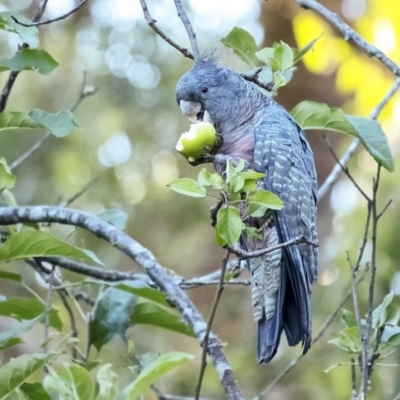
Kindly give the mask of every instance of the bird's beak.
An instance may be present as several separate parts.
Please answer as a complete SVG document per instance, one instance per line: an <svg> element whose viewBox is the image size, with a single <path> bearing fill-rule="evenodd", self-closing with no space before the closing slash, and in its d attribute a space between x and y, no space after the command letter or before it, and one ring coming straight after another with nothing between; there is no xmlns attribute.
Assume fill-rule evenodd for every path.
<svg viewBox="0 0 400 400"><path fill-rule="evenodd" d="M202 107L201 103L188 101L180 100L180 107L182 112L191 122L195 123L208 122L214 124L207 110Z"/></svg>
<svg viewBox="0 0 400 400"><path fill-rule="evenodd" d="M193 102L181 100L180 103L180 107L182 112L191 122L195 123L199 122L198 120L198 116L201 112L201 104L197 102Z"/></svg>

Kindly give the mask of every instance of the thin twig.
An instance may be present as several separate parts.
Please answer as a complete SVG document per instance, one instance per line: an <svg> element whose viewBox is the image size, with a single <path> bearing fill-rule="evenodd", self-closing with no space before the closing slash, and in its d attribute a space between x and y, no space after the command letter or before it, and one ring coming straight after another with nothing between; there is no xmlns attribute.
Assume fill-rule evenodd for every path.
<svg viewBox="0 0 400 400"><path fill-rule="evenodd" d="M34 22L39 22L42 17L44 13L47 6L48 0L42 0L42 1L39 6L38 10L34 18L33 19Z"/></svg>
<svg viewBox="0 0 400 400"><path fill-rule="evenodd" d="M361 188L357 183L350 173L349 174L348 168L341 164L340 160L339 160L334 151L329 140L326 135L327 134L323 134L323 136L328 145L328 147L336 162L340 167L345 174L350 180L357 189L359 192L366 200L370 204L371 200L367 195Z"/></svg>
<svg viewBox="0 0 400 400"><path fill-rule="evenodd" d="M175 5L178 12L178 16L180 17L189 37L195 62L197 62L201 60L201 56L198 45L196 37L196 33L195 33L192 25L183 7L181 0L174 0Z"/></svg>
<svg viewBox="0 0 400 400"><path fill-rule="evenodd" d="M383 209L382 212L377 215L377 219L379 220L384 214L387 210L391 204L393 200L394 199L390 199L386 205Z"/></svg>
<svg viewBox="0 0 400 400"><path fill-rule="evenodd" d="M69 303L68 302L67 298L69 295L67 290L59 290L57 292L68 314L70 320L71 330L72 337L75 339L78 339L78 332L74 314L72 309ZM77 344L74 342L71 349L72 355L72 357L75 361L78 357L78 353L76 347Z"/></svg>
<svg viewBox="0 0 400 400"><path fill-rule="evenodd" d="M304 8L313 10L325 18L328 22L339 30L343 35L345 40L351 40L370 57L375 57L391 71L396 76L400 77L400 67L380 50L375 46L369 43L348 25L341 20L339 16L314 0L296 0L297 3Z"/></svg>
<svg viewBox="0 0 400 400"><path fill-rule="evenodd" d="M98 92L99 88L97 87L92 87L88 88L87 85L87 72L85 71L84 70L83 75L82 83L81 85L78 97L75 103L71 108L70 111L73 112L78 108L82 101L88 97L92 96Z"/></svg>
<svg viewBox="0 0 400 400"><path fill-rule="evenodd" d="M352 357L351 360L351 373L352 391L352 400L355 400L357 395L356 388L356 366L354 357Z"/></svg>
<svg viewBox="0 0 400 400"><path fill-rule="evenodd" d="M28 158L34 154L34 153L40 149L44 142L48 140L51 136L51 132L47 132L43 137L36 142L24 153L11 163L10 168L10 170L12 170L19 166L21 164Z"/></svg>
<svg viewBox="0 0 400 400"><path fill-rule="evenodd" d="M207 329L202 344L203 348L201 362L200 371L198 381L195 392L195 400L199 400L203 378L207 364L207 354L209 337L216 312L222 293L224 289L225 279L224 280L227 265L230 255L230 251L228 250L223 260L222 265L219 283L210 315L207 325Z"/></svg>
<svg viewBox="0 0 400 400"><path fill-rule="evenodd" d="M375 280L377 267L376 262L377 238L378 215L377 212L377 195L380 181L381 167L379 164L378 166L376 178L373 183L373 195L371 203L372 221L372 244L371 267L371 274L368 299L368 311L366 321L366 325L365 340L363 340L363 333L361 333L363 348L362 373L360 393L365 397L367 393L367 388L369 376L373 366L375 359L374 355L368 360L368 348L372 332L372 328L373 318L372 318L374 298Z"/></svg>
<svg viewBox="0 0 400 400"><path fill-rule="evenodd" d="M318 199L321 200L337 180L342 170L341 166L338 164L336 164L324 182L320 187L318 191ZM387 93L381 101L377 105L370 114L370 119L377 119L377 118L384 107L394 95L400 87L400 78L398 78L391 87ZM354 139L349 146L343 155L340 159L340 164L345 167L349 161L355 153L360 145L360 139Z"/></svg>
<svg viewBox="0 0 400 400"><path fill-rule="evenodd" d="M49 276L48 284L48 288L46 301L46 305L45 310L47 314L46 315L44 325L44 340L43 347L44 353L48 353L49 328L50 321L49 312L51 309L51 298L53 286L53 278L55 271L55 267L54 265Z"/></svg>
<svg viewBox="0 0 400 400"><path fill-rule="evenodd" d="M62 207L66 207L70 205L80 197L87 191L97 183L101 180L97 177L88 182L82 189L64 202L60 203L61 208Z"/></svg>
<svg viewBox="0 0 400 400"><path fill-rule="evenodd" d="M297 358L293 359L277 376L259 395L255 396L252 400L260 400L270 392L277 384L279 382L285 377L304 356L304 354L300 354ZM353 291L349 290L344 297L341 302L331 315L327 319L318 333L313 339L311 343L311 347L322 338L328 328L336 317L339 312L343 306L350 297ZM365 274L357 281L357 286L364 280Z"/></svg>
<svg viewBox="0 0 400 400"><path fill-rule="evenodd" d="M151 28L164 40L173 47L179 51L186 57L191 59L194 60L193 54L187 49L181 46L167 36L156 24L157 21L152 17L148 9L148 8L147 4L145 0L140 0L140 2L146 21Z"/></svg>
<svg viewBox="0 0 400 400"><path fill-rule="evenodd" d="M265 83L260 80L258 76L262 69L263 68L258 68L255 72L250 74L243 73L239 74L246 80L254 83L265 90L271 92L274 86L274 82L272 81L268 83Z"/></svg>
<svg viewBox="0 0 400 400"><path fill-rule="evenodd" d="M25 27L32 27L39 26L47 24L51 24L51 23L66 19L68 17L80 9L88 0L82 0L78 5L68 12L56 18L43 21L39 21L27 24L21 22L16 18L12 15L11 17L16 23Z"/></svg>
<svg viewBox="0 0 400 400"><path fill-rule="evenodd" d="M231 246L229 245L225 247L232 253L239 257L243 260L245 259L258 257L272 252L278 249L285 248L293 245L297 245L303 243L309 244L314 247L319 247L319 244L310 240L306 236L302 235L304 236L299 236L292 239L284 243L283 243L263 249L250 252L244 250L237 246Z"/></svg>

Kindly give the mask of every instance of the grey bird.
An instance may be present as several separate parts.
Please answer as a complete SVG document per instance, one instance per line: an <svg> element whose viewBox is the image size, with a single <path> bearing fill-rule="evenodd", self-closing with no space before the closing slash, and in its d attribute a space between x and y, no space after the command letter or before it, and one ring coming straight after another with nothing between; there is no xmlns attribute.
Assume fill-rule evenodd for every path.
<svg viewBox="0 0 400 400"><path fill-rule="evenodd" d="M304 133L288 112L233 70L220 67L214 59L198 60L194 67L181 77L176 88L176 99L183 113L193 122L212 122L223 141L212 160L215 168L220 173L224 170L227 160L239 157L246 160L248 167L266 174L257 187L274 192L285 203L281 211L270 211L264 218L246 218L246 224L260 228L264 239L242 236L239 243L246 250L251 251L286 242L302 234L313 241L317 240L316 224L317 180L313 155ZM316 281L318 258L317 249L309 244L302 243L277 250L260 257L247 260L252 282L252 301L255 320L258 324L257 358L259 363L268 363L277 352L283 329L290 347L302 341L304 355L311 346L311 300L312 284Z"/></svg>

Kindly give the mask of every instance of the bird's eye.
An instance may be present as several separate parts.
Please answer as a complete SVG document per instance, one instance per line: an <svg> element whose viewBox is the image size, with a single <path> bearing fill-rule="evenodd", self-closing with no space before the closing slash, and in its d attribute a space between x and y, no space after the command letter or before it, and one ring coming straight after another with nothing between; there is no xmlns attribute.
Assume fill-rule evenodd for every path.
<svg viewBox="0 0 400 400"><path fill-rule="evenodd" d="M208 93L208 88L206 87L202 87L201 90L202 93L204 94Z"/></svg>

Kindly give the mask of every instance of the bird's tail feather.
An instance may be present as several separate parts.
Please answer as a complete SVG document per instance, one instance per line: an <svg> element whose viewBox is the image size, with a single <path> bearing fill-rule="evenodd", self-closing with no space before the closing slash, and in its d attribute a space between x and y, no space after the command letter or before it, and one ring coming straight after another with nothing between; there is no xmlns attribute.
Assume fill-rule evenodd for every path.
<svg viewBox="0 0 400 400"><path fill-rule="evenodd" d="M268 363L273 358L276 353L278 348L283 327L283 310L285 298L285 291L287 276L286 267L281 267L281 274L280 287L277 293L277 300L275 310L273 316L267 319L265 315L258 321L257 355L257 359L259 363Z"/></svg>

